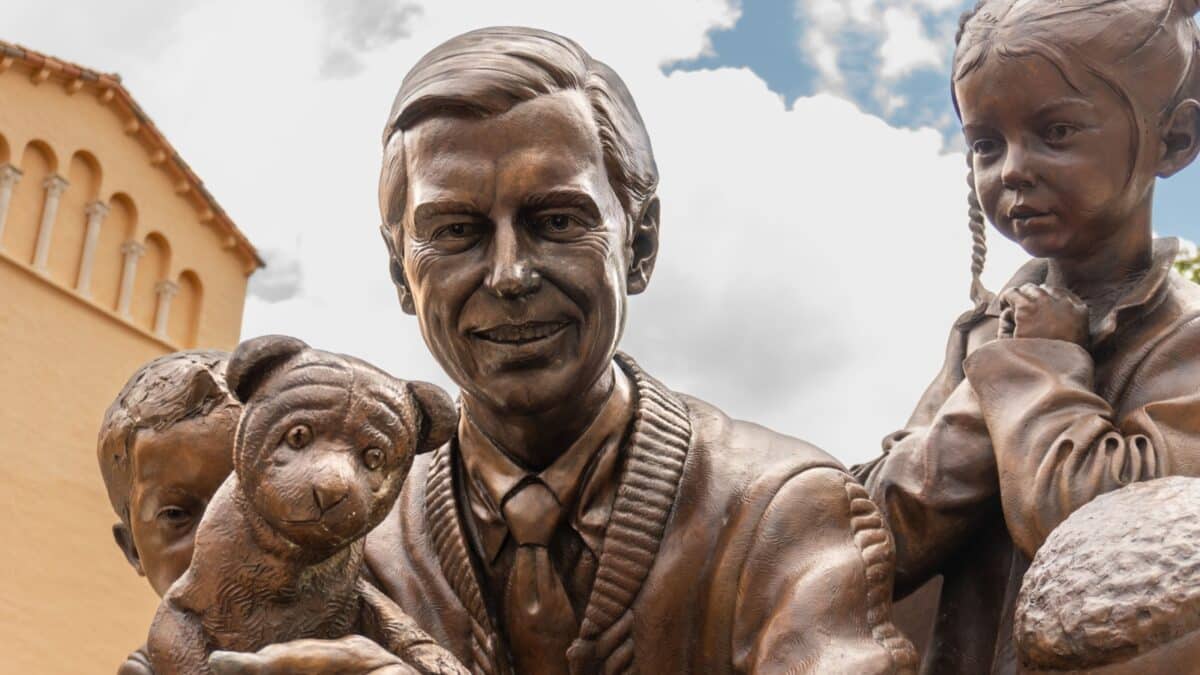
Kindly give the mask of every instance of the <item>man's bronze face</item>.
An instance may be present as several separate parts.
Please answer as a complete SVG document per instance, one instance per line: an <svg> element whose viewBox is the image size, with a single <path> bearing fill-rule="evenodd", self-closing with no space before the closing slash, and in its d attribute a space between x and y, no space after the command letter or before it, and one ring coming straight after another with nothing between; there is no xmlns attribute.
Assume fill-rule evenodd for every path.
<svg viewBox="0 0 1200 675"><path fill-rule="evenodd" d="M517 413L543 412L583 394L609 366L624 324L629 256L626 215L608 180L598 134L587 100L579 92L563 92L523 102L502 115L484 119L445 117L424 120L403 135L408 190L402 232L393 230L393 250L399 251L424 339L447 373L471 396L491 406Z"/></svg>

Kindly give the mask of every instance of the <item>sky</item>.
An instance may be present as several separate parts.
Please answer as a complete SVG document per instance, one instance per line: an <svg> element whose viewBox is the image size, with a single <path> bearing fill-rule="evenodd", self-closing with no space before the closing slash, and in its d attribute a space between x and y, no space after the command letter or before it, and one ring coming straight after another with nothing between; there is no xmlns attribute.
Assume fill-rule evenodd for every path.
<svg viewBox="0 0 1200 675"><path fill-rule="evenodd" d="M957 16L965 7L957 0L612 0L586 3L558 0L236 0L115 2L0 0L0 38L123 77L124 84L269 262L251 281L242 338L269 333L294 334L319 348L358 355L402 377L453 386L428 354L413 318L401 312L389 279L377 208L380 135L394 94L406 70L426 51L455 34L486 25L525 24L567 34L622 74L647 124L661 174L662 232L657 268L647 292L632 299L622 347L660 380L731 414L816 443L849 465L877 455L881 438L903 425L924 388L938 370L952 321L968 307L970 241L966 213L965 161L949 99L948 68ZM1200 166L1159 184L1155 220L1157 232L1200 239L1200 224L1191 217L1200 188ZM996 289L1026 257L1018 248L993 236L985 281Z"/></svg>

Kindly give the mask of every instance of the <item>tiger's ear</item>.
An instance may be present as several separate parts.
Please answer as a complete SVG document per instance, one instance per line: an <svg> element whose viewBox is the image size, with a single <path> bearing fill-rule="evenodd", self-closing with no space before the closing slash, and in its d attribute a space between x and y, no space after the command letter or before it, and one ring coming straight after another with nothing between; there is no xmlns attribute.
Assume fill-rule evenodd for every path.
<svg viewBox="0 0 1200 675"><path fill-rule="evenodd" d="M241 343L231 357L226 369L226 379L228 390L244 405L271 372L278 366L308 348L307 344L297 338L279 335L268 335L251 339Z"/></svg>
<svg viewBox="0 0 1200 675"><path fill-rule="evenodd" d="M406 383L421 411L421 433L416 452L421 454L435 450L450 440L457 426L458 414L454 402L444 390L432 384L419 381L410 381Z"/></svg>

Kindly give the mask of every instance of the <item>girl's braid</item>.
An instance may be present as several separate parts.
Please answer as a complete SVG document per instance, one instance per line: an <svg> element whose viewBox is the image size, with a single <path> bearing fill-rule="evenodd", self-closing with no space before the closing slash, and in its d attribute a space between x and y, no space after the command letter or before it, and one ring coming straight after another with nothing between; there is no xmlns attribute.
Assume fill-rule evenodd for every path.
<svg viewBox="0 0 1200 675"><path fill-rule="evenodd" d="M966 160L968 167L967 182L970 188L968 199L969 228L971 233L972 242L970 299L975 304L971 319L975 319L981 316L994 296L983 284L981 276L985 265L987 252L986 225L975 184L973 166L973 151L968 147L966 154ZM979 0L975 6L960 17L958 30L955 37L956 48L960 43L968 23L980 10L988 0Z"/></svg>
<svg viewBox="0 0 1200 675"><path fill-rule="evenodd" d="M966 156L968 167L967 182L970 187L968 198L969 227L972 239L971 273L972 277L970 292L970 297L975 306L975 311L977 315L983 311L993 298L993 294L984 287L981 277L985 264L987 252L986 226L982 210L975 187L973 167L973 153L968 149Z"/></svg>

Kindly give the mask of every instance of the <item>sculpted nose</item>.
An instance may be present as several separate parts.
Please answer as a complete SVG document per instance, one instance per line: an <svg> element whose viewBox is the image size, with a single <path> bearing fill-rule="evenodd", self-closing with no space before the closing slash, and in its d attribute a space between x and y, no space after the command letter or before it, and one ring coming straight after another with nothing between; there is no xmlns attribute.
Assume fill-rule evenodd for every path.
<svg viewBox="0 0 1200 675"><path fill-rule="evenodd" d="M1016 190L1033 187L1035 183L1034 173L1031 168L1027 152L1016 144L1011 144L1008 149L1002 169L1001 177L1002 183L1006 188Z"/></svg>
<svg viewBox="0 0 1200 675"><path fill-rule="evenodd" d="M533 267L514 228L506 225L497 226L492 242L491 265L486 282L487 289L501 298L516 298L532 293L540 287L541 277Z"/></svg>
<svg viewBox="0 0 1200 675"><path fill-rule="evenodd" d="M349 490L345 483L341 481L324 481L314 483L312 487L313 498L320 512L323 514L335 507L348 497Z"/></svg>

